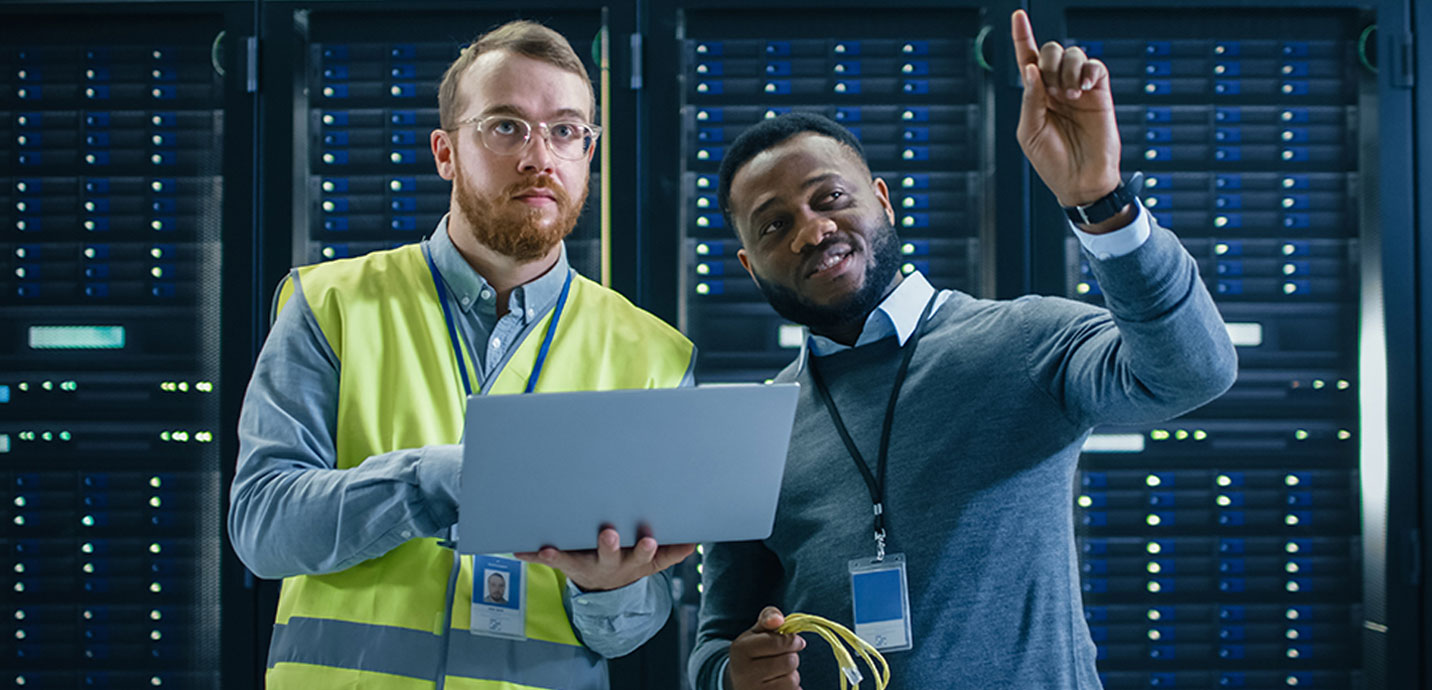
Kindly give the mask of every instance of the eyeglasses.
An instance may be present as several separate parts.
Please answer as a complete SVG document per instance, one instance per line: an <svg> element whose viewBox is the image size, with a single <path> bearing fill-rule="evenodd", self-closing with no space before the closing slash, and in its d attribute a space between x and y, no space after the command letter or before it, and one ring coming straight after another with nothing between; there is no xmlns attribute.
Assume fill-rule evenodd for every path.
<svg viewBox="0 0 1432 690"><path fill-rule="evenodd" d="M501 155L514 155L524 150L531 140L533 125L523 119L507 115L493 115L481 118L476 118L460 121L448 131L453 131L468 125L475 125L479 139L489 150ZM599 126L577 121L561 121L552 123L537 122L542 136L554 156L567 160L578 160L586 157L602 132Z"/></svg>

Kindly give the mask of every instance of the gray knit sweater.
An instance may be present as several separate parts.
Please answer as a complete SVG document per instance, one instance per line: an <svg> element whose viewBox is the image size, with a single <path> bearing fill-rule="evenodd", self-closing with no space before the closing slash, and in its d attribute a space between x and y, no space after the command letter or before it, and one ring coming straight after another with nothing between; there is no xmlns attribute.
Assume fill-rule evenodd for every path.
<svg viewBox="0 0 1432 690"><path fill-rule="evenodd" d="M1149 241L1129 255L1092 263L1110 310L1058 298L1031 297L991 302L955 292L926 324L898 404L890 448L886 510L889 551L906 555L914 649L886 654L892 669L892 689L1099 689L1093 644L1083 618L1072 515L1073 477L1082 443L1096 424L1141 423L1175 417L1220 395L1236 377L1236 354L1193 260L1169 231L1155 227ZM697 690L718 690L730 641L751 627L763 606L816 614L852 626L848 560L873 556L870 494L798 360L778 377L803 383L773 534L764 541L706 545L703 599L697 643L688 666ZM855 441L868 462L875 462L882 418L900 353L894 337L819 359L820 370ZM799 668L805 690L837 689L837 668L824 641L810 635Z"/></svg>

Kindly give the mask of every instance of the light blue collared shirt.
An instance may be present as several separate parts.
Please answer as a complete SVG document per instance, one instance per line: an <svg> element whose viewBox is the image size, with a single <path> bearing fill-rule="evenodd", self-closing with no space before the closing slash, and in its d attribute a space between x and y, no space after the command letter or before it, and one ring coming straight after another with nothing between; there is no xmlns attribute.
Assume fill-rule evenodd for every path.
<svg viewBox="0 0 1432 690"><path fill-rule="evenodd" d="M935 291L923 275L917 272L909 275L869 314L855 345L847 346L824 336L810 334L807 340L807 347L810 354L821 357L875 342L894 335L902 347L914 331L926 304ZM1140 201L1135 200L1137 215L1127 226L1104 234L1093 234L1082 231L1071 223L1070 227L1084 248L1098 260L1107 260L1132 253L1148 240L1151 230L1147 214ZM946 290L941 292L931 312L931 316L946 302L952 291ZM800 358L803 364L805 354Z"/></svg>
<svg viewBox="0 0 1432 690"><path fill-rule="evenodd" d="M509 295L506 315L497 317L497 290L482 276L469 265L452 242L447 230L447 216L443 217L436 230L427 242L427 247L449 292L451 301L459 307L457 326L477 361L479 380L486 383L495 375L520 341L523 332L553 308L570 271L565 244L561 245L559 256L551 269L529 283L514 288Z"/></svg>

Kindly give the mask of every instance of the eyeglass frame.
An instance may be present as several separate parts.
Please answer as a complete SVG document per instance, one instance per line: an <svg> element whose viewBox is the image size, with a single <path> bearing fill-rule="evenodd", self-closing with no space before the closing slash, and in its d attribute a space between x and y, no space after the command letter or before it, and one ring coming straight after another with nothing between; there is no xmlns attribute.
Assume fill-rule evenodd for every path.
<svg viewBox="0 0 1432 690"><path fill-rule="evenodd" d="M559 159L575 161L588 157L603 132L602 126L577 120L561 120L551 123L544 121L530 122L521 116L497 113L483 116L476 116L459 121L445 131L454 132L468 125L478 125L478 138L488 150L499 155L519 155L531 145L533 131L540 127L540 136L552 154ZM514 151L507 153L498 152L489 145L483 133L482 124L493 119L504 119L520 122L526 125L527 133L521 146ZM592 142L589 148L576 158L566 158L558 154L552 144L550 127L554 124L567 124L583 127L590 131Z"/></svg>

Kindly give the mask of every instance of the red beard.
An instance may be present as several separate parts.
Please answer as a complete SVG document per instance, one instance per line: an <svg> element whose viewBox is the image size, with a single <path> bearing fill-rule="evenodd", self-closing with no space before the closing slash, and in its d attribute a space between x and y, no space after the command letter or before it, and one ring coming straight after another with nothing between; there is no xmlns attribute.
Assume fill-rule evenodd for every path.
<svg viewBox="0 0 1432 690"><path fill-rule="evenodd" d="M542 175L511 185L490 196L479 196L466 182L461 165L454 161L454 191L459 213L464 217L474 236L484 246L522 263L530 262L546 256L562 239L572 232L586 200L588 189L585 183L578 198L574 200L549 175ZM553 195L558 211L557 218L544 222L542 210L513 200L514 195L533 188L546 190Z"/></svg>

